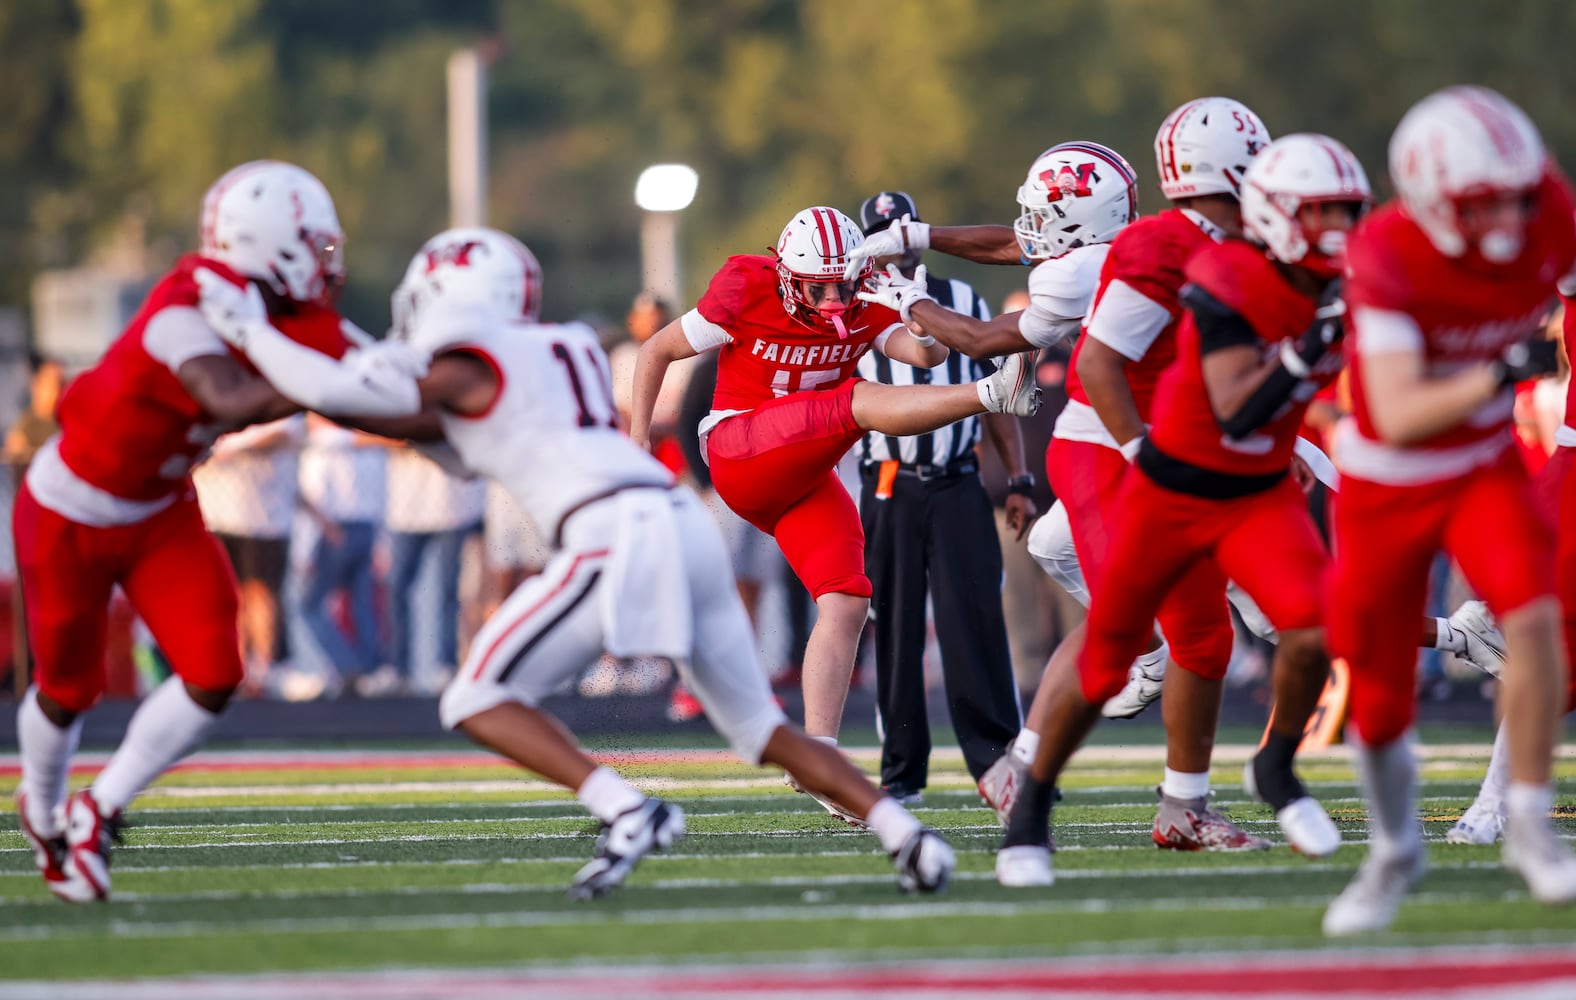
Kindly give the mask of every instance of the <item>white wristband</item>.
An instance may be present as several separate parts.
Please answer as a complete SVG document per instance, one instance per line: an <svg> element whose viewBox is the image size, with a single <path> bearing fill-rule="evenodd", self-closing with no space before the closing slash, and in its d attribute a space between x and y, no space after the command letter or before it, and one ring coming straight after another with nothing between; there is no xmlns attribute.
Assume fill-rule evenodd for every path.
<svg viewBox="0 0 1576 1000"><path fill-rule="evenodd" d="M1120 446L1119 450L1125 460L1129 463L1134 462L1141 448L1145 436L1141 434L1134 437Z"/></svg>
<svg viewBox="0 0 1576 1000"><path fill-rule="evenodd" d="M908 333L920 346L929 348L937 343L937 339L933 336L916 334L911 327L904 326Z"/></svg>
<svg viewBox="0 0 1576 1000"><path fill-rule="evenodd" d="M928 223L913 221L906 221L900 224L900 234L906 250L927 250L930 246L930 227Z"/></svg>

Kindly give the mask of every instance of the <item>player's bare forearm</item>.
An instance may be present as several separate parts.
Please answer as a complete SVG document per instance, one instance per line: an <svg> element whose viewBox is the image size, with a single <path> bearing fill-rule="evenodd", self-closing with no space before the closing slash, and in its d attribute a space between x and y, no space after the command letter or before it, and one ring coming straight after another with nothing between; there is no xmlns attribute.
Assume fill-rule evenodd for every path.
<svg viewBox="0 0 1576 1000"><path fill-rule="evenodd" d="M1262 350L1254 346L1242 345L1211 351L1202 358L1202 370L1205 386L1213 412L1219 421L1229 420L1240 411L1249 399L1281 364L1276 356L1264 361Z"/></svg>
<svg viewBox="0 0 1576 1000"><path fill-rule="evenodd" d="M881 351L892 360L918 368L933 368L945 361L951 352L945 342L923 344L905 330L895 330L886 340Z"/></svg>
<svg viewBox="0 0 1576 1000"><path fill-rule="evenodd" d="M186 361L178 368L177 377L186 391L214 421L237 428L271 421L300 412L300 406L277 391L271 384L247 371L228 355L204 355Z"/></svg>
<svg viewBox="0 0 1576 1000"><path fill-rule="evenodd" d="M973 226L931 226L930 231L930 247L936 251L976 262L990 264L1023 264L1022 252L1012 228L1004 225L977 225Z"/></svg>
<svg viewBox="0 0 1576 1000"><path fill-rule="evenodd" d="M1088 336L1080 351L1077 363L1077 374L1092 406L1106 428L1121 445L1145 433L1145 428L1126 378L1127 358L1098 340Z"/></svg>
<svg viewBox="0 0 1576 1000"><path fill-rule="evenodd" d="M932 301L915 302L910 311L911 326L917 326L921 334L935 337L943 344L976 359L982 359L1006 355L1024 350L1029 346L1019 330L1018 320L1022 312L1010 313L985 321L950 310Z"/></svg>
<svg viewBox="0 0 1576 1000"><path fill-rule="evenodd" d="M408 441L437 442L445 438L440 416L435 410L425 409L411 416L391 417L333 417L335 422L352 429L385 438Z"/></svg>
<svg viewBox="0 0 1576 1000"><path fill-rule="evenodd" d="M1018 417L1008 414L986 413L982 418L985 433L1010 479L1027 474L1027 465Z"/></svg>
<svg viewBox="0 0 1576 1000"><path fill-rule="evenodd" d="M682 318L671 322L641 346L638 353L633 377L629 434L632 440L644 447L649 446L654 409L668 368L674 361L695 356L697 352L690 346L682 328Z"/></svg>
<svg viewBox="0 0 1576 1000"><path fill-rule="evenodd" d="M1365 355L1361 373L1375 431L1386 444L1403 447L1429 438L1460 425L1502 391L1498 376L1489 364L1481 364L1438 379L1425 376L1421 356L1412 352L1398 353Z"/></svg>

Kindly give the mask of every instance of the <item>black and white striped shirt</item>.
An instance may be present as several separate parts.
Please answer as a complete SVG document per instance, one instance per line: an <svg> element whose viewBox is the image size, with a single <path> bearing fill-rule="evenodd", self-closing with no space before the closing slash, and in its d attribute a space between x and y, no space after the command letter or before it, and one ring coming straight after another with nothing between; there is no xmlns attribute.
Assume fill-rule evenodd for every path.
<svg viewBox="0 0 1576 1000"><path fill-rule="evenodd" d="M860 446L860 461L865 464L896 460L905 464L943 466L969 456L981 437L981 424L978 416L971 416L928 434L898 437L872 432L866 435ZM918 368L891 360L878 352L870 351L858 362L857 373L867 380L898 386L926 384L955 385L980 380L988 371L978 362L953 350L942 364L930 369ZM983 321L991 318L989 307L966 282L958 280L927 276L927 291L939 304Z"/></svg>

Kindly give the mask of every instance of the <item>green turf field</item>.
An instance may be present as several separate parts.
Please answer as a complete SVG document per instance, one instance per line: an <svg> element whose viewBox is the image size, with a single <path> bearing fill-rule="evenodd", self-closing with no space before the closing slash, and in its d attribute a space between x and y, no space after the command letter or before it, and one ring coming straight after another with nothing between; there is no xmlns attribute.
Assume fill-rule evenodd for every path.
<svg viewBox="0 0 1576 1000"><path fill-rule="evenodd" d="M765 773L704 754L618 764L625 774L684 806L690 833L673 854L651 858L614 898L581 905L566 900L563 887L589 853L595 826L566 794L453 744L434 753L350 768L335 754L285 767L216 752L165 778L139 803L114 868L114 903L68 907L47 895L10 813L0 820L0 979L116 977L218 972L594 963L834 960L1175 952L1245 948L1319 948L1318 915L1361 858L1356 842L1326 862L1310 863L1281 848L1251 855L1182 855L1154 850L1148 839L1160 756L1153 747L1101 748L1078 759L1056 813L1058 884L1044 890L1005 890L990 875L999 831L953 755L940 754L918 815L947 834L960 853L960 876L941 898L903 897L873 837L844 827ZM1452 847L1441 840L1475 789L1486 745L1432 750L1422 772L1432 871L1382 944L1532 944L1576 941L1576 911L1541 908L1497 865L1498 849ZM1304 772L1352 842L1363 838L1363 814L1344 758L1339 753L1306 762ZM1275 836L1268 809L1247 803L1234 782L1246 750L1223 748L1216 776L1219 803L1248 828ZM1566 759L1560 773L1576 776L1576 760ZM0 783L9 799L15 768Z"/></svg>

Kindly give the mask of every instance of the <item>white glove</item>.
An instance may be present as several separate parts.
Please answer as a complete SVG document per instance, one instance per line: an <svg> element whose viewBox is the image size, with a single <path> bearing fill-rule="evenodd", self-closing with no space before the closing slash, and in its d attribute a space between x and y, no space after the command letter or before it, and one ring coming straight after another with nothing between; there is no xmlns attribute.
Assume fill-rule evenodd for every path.
<svg viewBox="0 0 1576 1000"><path fill-rule="evenodd" d="M210 269L201 266L192 273L200 291L200 309L208 325L228 343L244 351L251 330L260 325L270 326L265 303L259 290L250 280L243 286L238 286Z"/></svg>
<svg viewBox="0 0 1576 1000"><path fill-rule="evenodd" d="M351 350L342 358L345 366L354 369L369 382L381 383L386 379L420 379L428 374L430 358L404 342L391 340L373 341L370 345Z"/></svg>
<svg viewBox="0 0 1576 1000"><path fill-rule="evenodd" d="M1120 446L1120 451L1124 459L1130 464L1135 462L1144 440L1145 436L1141 434L1131 439Z"/></svg>
<svg viewBox="0 0 1576 1000"><path fill-rule="evenodd" d="M913 279L904 277L896 264L888 264L885 273L878 275L871 291L858 291L857 296L860 300L885 306L897 312L905 323L910 322L910 311L913 305L920 301L934 301L927 290L925 265L918 265Z"/></svg>
<svg viewBox="0 0 1576 1000"><path fill-rule="evenodd" d="M910 216L906 214L901 219L893 223L886 229L869 236L858 246L850 250L847 255L848 262L844 272L844 280L850 280L857 276L867 259L878 257L899 255L911 250L924 250L930 247L930 227L927 223L912 221Z"/></svg>

